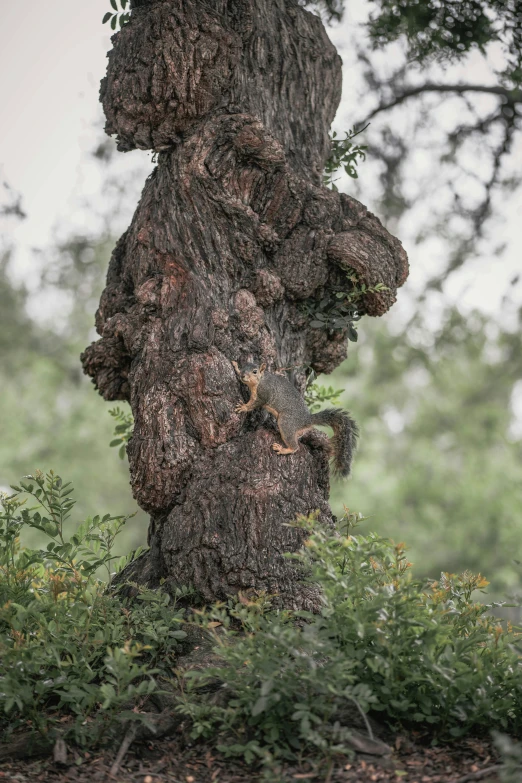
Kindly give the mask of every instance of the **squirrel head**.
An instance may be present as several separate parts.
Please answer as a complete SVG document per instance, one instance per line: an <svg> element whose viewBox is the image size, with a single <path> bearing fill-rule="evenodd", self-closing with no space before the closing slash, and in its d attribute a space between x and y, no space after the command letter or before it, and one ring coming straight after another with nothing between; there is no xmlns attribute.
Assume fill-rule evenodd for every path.
<svg viewBox="0 0 522 783"><path fill-rule="evenodd" d="M267 365L263 363L260 365L251 363L246 363L240 368L239 374L242 382L250 387L257 386L263 375Z"/></svg>

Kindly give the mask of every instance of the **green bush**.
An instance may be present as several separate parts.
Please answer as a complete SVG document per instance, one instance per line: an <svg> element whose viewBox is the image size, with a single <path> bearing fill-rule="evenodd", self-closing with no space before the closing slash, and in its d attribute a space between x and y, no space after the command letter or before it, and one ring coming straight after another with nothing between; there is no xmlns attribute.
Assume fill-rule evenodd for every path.
<svg viewBox="0 0 522 783"><path fill-rule="evenodd" d="M294 758L304 752L327 756L338 752L349 753L354 712L364 722L369 711L392 725L429 727L434 737L459 737L471 731L496 729L506 734L522 731L522 675L519 634L509 626L504 630L490 613L491 607L474 601L471 594L488 583L480 576L443 574L437 583L414 581L402 547L374 534L363 536L353 532L355 515L347 516L343 536L320 528L313 517L297 521L309 533L303 550L292 556L304 577L321 587L322 602L318 614L274 609L268 596L242 597L193 613L193 623L206 630L214 644L219 662L211 668L187 671L175 669L187 613L161 591L140 590L131 603L111 585L112 574L132 558L114 558L113 544L126 518L105 516L85 520L69 538L63 528L74 507L71 487L51 472L26 477L13 495L0 497L0 728L5 735L24 725L52 736L53 729L84 746L94 746L124 722L145 720L146 701L177 677L178 711L189 717L193 738L205 738L226 754L243 756L247 762ZM19 535L25 526L35 528L49 540L44 550L20 550ZM106 569L110 589L98 573ZM187 598L191 590L180 590L177 597Z"/></svg>
<svg viewBox="0 0 522 783"><path fill-rule="evenodd" d="M0 730L9 732L25 724L45 734L59 723L61 730L81 744L95 745L107 731L122 721L140 720L140 714L131 710L160 689L159 678L170 676L179 640L186 636L180 628L182 613L171 604L168 595L142 589L134 602L128 604L96 574L106 569L110 581L112 568L118 570L132 558L117 558L112 554L114 541L125 522L125 517L96 517L85 520L68 540L64 534L64 526L74 506L71 487L51 472L46 476L39 472L34 476L27 476L12 496L2 494L0 500ZM48 538L47 548L40 550L20 550L19 537L23 527L35 528ZM21 497L22 493L37 502L32 508Z"/></svg>
<svg viewBox="0 0 522 783"><path fill-rule="evenodd" d="M510 628L503 630L486 605L472 601L472 592L488 584L481 576L443 574L437 583L421 583L413 579L402 547L375 535L336 535L317 527L312 519L300 521L310 530L304 551L293 556L324 593L320 613L273 611L266 597L212 608L199 618L213 636L222 664L205 671L187 672L185 697L179 709L193 720L193 736L219 736L223 752L243 755L247 760L278 756L291 757L306 748L328 753L345 749L350 715L356 709L377 713L391 725L428 726L435 737L459 737L469 732L494 728L516 732L522 730L522 671L519 651L520 636ZM223 700L200 693L202 685L221 680Z"/></svg>

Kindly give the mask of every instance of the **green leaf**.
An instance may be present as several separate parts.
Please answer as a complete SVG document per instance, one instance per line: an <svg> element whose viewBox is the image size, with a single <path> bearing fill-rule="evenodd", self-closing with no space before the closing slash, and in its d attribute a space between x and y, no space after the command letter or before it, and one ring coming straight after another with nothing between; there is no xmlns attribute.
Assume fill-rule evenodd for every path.
<svg viewBox="0 0 522 783"><path fill-rule="evenodd" d="M251 715L255 717L265 711L268 705L268 700L265 696L261 696L255 703L252 708Z"/></svg>
<svg viewBox="0 0 522 783"><path fill-rule="evenodd" d="M110 0L110 3L112 7L115 11L118 11L118 6L116 0Z"/></svg>
<svg viewBox="0 0 522 783"><path fill-rule="evenodd" d="M112 17L110 25L113 30L115 30L117 25L117 16L116 14Z"/></svg>

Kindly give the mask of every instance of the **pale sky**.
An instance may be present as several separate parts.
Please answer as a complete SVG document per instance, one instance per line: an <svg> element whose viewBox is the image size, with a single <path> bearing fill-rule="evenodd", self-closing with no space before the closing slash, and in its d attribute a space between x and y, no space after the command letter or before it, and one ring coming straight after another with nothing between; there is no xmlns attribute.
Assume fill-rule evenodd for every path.
<svg viewBox="0 0 522 783"><path fill-rule="evenodd" d="M102 14L108 3L104 0L91 0L81 3L54 0L44 3L32 0L19 4L0 0L1 14L0 37L0 78L1 110L0 163L3 178L15 189L22 193L24 207L30 216L22 230L22 240L37 246L49 240L52 227L57 220L67 216L70 199L77 195L77 184L86 151L93 147L96 136L92 123L101 115L96 97L99 81L105 71L105 53L111 45L106 28L101 25Z"/></svg>
<svg viewBox="0 0 522 783"><path fill-rule="evenodd" d="M109 5L109 0L90 0L86 2L26 0L22 5L0 0L0 177L22 194L22 204L29 218L17 226L13 222L11 238L16 248L15 260L19 275L25 275L36 262L31 252L32 247L43 247L51 241L58 227L62 234L86 221L88 215L82 207L83 199L102 194L99 171L88 156L99 138L101 111L98 101L99 81L105 71L107 50L111 47L109 30L100 22ZM501 207L506 223L496 231L508 243L504 255L494 258L487 252L452 280L447 290L448 297L461 301L467 309L476 306L496 314L509 279L522 269L520 235L522 216L522 194L506 196ZM348 43L348 30L353 31L354 23L365 17L365 0L352 0L348 5L345 23L329 33L344 59L345 69L343 99L335 125L340 130L351 126L358 106ZM401 222L399 234L409 252L412 264L410 290L417 290L428 271L440 270L444 265L446 249L434 239L421 248L412 244L413 228L422 225L423 215L413 212L410 218ZM371 208L375 194L375 178L370 167L362 171L358 196ZM455 74L471 82L482 78L481 64L478 59ZM148 154L137 152L121 155L122 170L136 165L137 156L141 156L141 163L147 168ZM342 189L353 193L353 183L341 180ZM424 164L422 156L415 162L421 172ZM517 295L522 303L521 286Z"/></svg>

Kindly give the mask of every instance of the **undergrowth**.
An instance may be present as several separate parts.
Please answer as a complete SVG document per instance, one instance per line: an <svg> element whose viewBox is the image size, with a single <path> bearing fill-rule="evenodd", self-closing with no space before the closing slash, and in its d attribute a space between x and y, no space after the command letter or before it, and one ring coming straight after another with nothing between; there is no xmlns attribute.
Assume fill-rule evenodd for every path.
<svg viewBox="0 0 522 783"><path fill-rule="evenodd" d="M114 543L126 518L105 516L84 520L71 535L65 534L74 505L71 487L53 473L36 473L14 487L15 494L0 496L0 728L5 736L24 726L48 735L54 731L86 748L111 738L124 722L146 720L146 703L167 688L193 739L202 739L225 754L268 765L306 753L325 758L350 751L349 735L355 719L368 728L367 713L392 727L427 729L438 741L494 730L518 736L522 730L521 636L515 628L502 626L491 614L492 606L475 601L472 594L488 585L482 576L443 574L438 581L425 583L414 579L403 547L373 534L362 535L354 528L360 517L348 514L339 533L321 528L313 516L295 522L307 533L303 551L289 555L303 574L321 588L322 600L317 613L276 609L268 595L243 595L205 609L186 610L164 592L139 589L136 599L126 600L111 582L114 573L133 558L114 555ZM177 661L186 622L205 631L216 654L216 665L206 669L182 670ZM24 526L35 528L48 539L44 549L21 549L19 539ZM177 593L186 600L192 593L188 588Z"/></svg>
<svg viewBox="0 0 522 783"><path fill-rule="evenodd" d="M125 517L97 516L83 521L70 537L64 532L75 503L71 498L72 488L52 472L25 477L12 495L1 494L0 533L0 729L5 735L23 726L47 734L59 725L61 732L83 746L94 746L121 723L142 718L134 709L160 690L160 680L170 675L179 642L186 634L180 627L182 616L167 594L140 589L136 600L131 603L107 589L113 572L120 570L133 556L120 558L114 555L114 543L125 522ZM47 538L46 547L38 550L20 549L20 534L24 527L36 529ZM106 570L109 581L98 576Z"/></svg>
<svg viewBox="0 0 522 783"><path fill-rule="evenodd" d="M516 734L522 730L522 675L519 634L509 626L505 631L490 613L492 607L473 601L472 593L488 585L484 578L467 573L459 577L444 573L438 582L422 583L413 578L402 544L396 545L374 534L364 536L351 532L338 536L317 526L313 518L299 520L309 534L303 551L292 556L314 582L322 587L323 601L319 613L274 611L267 597L215 606L199 616L199 621L212 635L222 664L204 671L188 672L185 678L185 693L179 709L192 720L194 737L218 738L221 752L252 758L293 758L305 749L326 754L349 751L347 739L354 712L375 714L379 720L395 726L428 728L434 738L447 739L495 728ZM222 699L201 693L202 685L221 681Z"/></svg>

